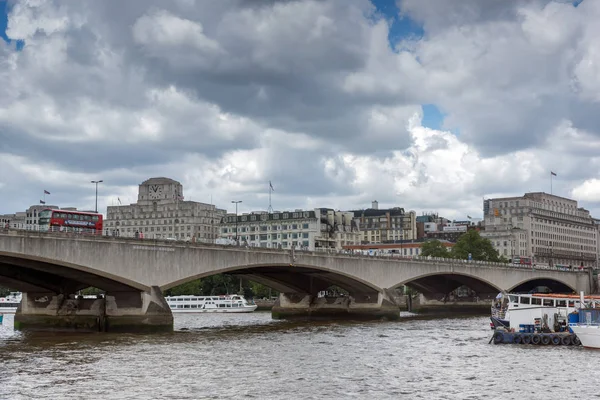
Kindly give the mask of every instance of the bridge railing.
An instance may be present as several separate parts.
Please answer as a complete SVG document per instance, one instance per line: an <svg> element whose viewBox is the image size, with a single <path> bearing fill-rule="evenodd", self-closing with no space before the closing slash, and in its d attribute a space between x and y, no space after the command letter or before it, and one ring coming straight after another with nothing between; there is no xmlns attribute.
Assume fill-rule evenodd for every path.
<svg viewBox="0 0 600 400"><path fill-rule="evenodd" d="M408 261L415 262L453 264L466 264L472 266L490 266L531 270L548 270L570 272L586 272L591 267L583 268L577 267L572 269L562 266L535 265L527 265L462 259L412 255L412 256L403 255L396 253L382 253L366 254L360 251L342 250L331 248L318 248L314 250L295 248L294 253L308 255L317 255L328 254L342 257ZM159 234L148 234L136 232L122 232L116 233L104 230L100 231L78 228L52 227L45 229L37 225L24 225L17 227L4 227L0 231L18 230L25 231L31 231L58 235L73 234L85 236L118 238L140 240L166 241L175 244L239 248L248 250L269 251L289 253L291 249L277 248L269 248L243 245L236 243L215 243L215 240L197 240L190 238L179 239L171 237L164 237Z"/></svg>

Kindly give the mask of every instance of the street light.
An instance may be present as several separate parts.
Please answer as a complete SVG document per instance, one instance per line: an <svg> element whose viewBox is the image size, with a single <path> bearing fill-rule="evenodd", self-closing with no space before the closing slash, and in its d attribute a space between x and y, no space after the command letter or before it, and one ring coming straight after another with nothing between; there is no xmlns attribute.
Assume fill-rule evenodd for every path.
<svg viewBox="0 0 600 400"><path fill-rule="evenodd" d="M95 211L97 214L98 210L98 184L103 182L103 180L99 180L97 181L91 181L91 183L95 184L95 199L96 197L95 204Z"/></svg>
<svg viewBox="0 0 600 400"><path fill-rule="evenodd" d="M238 204L243 202L241 201L230 201L235 204L236 209L235 216L236 214L235 225L235 240L237 244L238 238Z"/></svg>

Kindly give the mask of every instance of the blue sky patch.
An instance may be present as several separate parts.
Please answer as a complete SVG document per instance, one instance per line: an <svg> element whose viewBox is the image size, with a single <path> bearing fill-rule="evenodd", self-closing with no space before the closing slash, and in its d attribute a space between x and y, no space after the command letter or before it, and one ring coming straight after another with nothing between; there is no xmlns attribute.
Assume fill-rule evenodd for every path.
<svg viewBox="0 0 600 400"><path fill-rule="evenodd" d="M16 50L18 51L22 49L24 45L24 41L20 40L13 41L6 35L6 31L8 22L8 13L10 10L7 0L0 0L0 36L5 42L10 43L15 42Z"/></svg>
<svg viewBox="0 0 600 400"><path fill-rule="evenodd" d="M445 116L439 109L436 105L432 104L422 104L423 113L422 124L423 126L431 129L440 130L442 129L443 121Z"/></svg>
<svg viewBox="0 0 600 400"><path fill-rule="evenodd" d="M388 40L391 48L394 49L397 43L403 39L412 38L421 38L423 35L423 31L422 26L406 16L400 17L400 10L397 5L396 0L371 0L377 11L389 22L390 26L388 37Z"/></svg>

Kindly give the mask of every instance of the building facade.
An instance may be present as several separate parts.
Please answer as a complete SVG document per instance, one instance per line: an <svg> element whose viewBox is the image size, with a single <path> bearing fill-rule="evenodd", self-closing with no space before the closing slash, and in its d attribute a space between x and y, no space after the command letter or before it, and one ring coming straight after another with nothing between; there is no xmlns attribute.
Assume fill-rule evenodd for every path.
<svg viewBox="0 0 600 400"><path fill-rule="evenodd" d="M420 256L422 246L425 241L418 241L416 242L385 244L370 244L350 245L344 246L344 249L351 252L377 256L396 256L407 257ZM447 241L440 241L449 253L455 243Z"/></svg>
<svg viewBox="0 0 600 400"><path fill-rule="evenodd" d="M361 239L362 243L392 243L396 241L409 240L417 240L416 212L412 211L406 213L403 208L397 207L386 209L379 209L378 202L373 200L371 209L359 210L352 211L359 230L362 236Z"/></svg>
<svg viewBox="0 0 600 400"><path fill-rule="evenodd" d="M218 235L220 222L226 211L209 204L184 200L183 193L183 186L178 182L168 178L159 177L148 179L139 185L137 202L129 205L107 206L107 217L104 224L105 235L117 235L132 236L137 234L147 238L172 238L182 240L193 240L201 242L214 242Z"/></svg>
<svg viewBox="0 0 600 400"><path fill-rule="evenodd" d="M276 211L272 213L264 212L254 212L240 215L228 214L222 218L220 237L227 243L237 243L254 247L278 248L287 249L295 248L313 251L320 249L340 249L345 245L359 243L361 237L353 218L353 213L336 211L332 209L317 208L313 210Z"/></svg>
<svg viewBox="0 0 600 400"><path fill-rule="evenodd" d="M598 230L588 210L578 207L577 201L541 192L535 192L519 197L512 197L484 200L484 222L485 230L482 235L490 240L503 257L531 257L536 264L572 266L597 266L598 248Z"/></svg>

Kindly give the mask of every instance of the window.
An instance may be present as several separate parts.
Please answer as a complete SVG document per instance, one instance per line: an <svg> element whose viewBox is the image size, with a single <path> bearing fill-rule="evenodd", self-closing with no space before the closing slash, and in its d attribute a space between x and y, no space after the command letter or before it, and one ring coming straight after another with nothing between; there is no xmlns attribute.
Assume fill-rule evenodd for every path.
<svg viewBox="0 0 600 400"><path fill-rule="evenodd" d="M303 225L302 223L302 229L309 229L309 225L308 223L304 223Z"/></svg>

